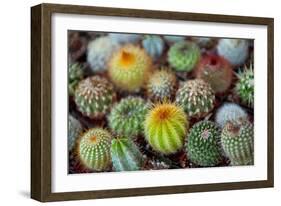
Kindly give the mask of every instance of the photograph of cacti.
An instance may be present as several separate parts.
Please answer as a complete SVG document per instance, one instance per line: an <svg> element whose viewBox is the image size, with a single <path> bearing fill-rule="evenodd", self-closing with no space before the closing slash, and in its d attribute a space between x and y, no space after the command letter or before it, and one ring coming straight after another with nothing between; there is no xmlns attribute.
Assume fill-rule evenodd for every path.
<svg viewBox="0 0 281 206"><path fill-rule="evenodd" d="M68 148L68 174L85 173L172 169L189 169L194 168L254 165L254 39L234 39L228 38L169 35L118 33L68 30L68 38Z"/></svg>

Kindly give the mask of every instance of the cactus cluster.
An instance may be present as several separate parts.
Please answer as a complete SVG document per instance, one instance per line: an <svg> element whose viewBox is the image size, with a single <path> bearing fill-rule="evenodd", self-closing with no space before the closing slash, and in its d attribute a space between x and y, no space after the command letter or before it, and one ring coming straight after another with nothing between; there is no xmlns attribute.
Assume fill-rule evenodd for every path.
<svg viewBox="0 0 281 206"><path fill-rule="evenodd" d="M101 118L107 113L114 102L116 95L115 90L114 92L113 87L110 82L106 79L102 77L98 76L93 76L85 79L81 81L80 82L77 86L75 92L75 102L77 106L78 110L86 116L96 119Z"/></svg>
<svg viewBox="0 0 281 206"><path fill-rule="evenodd" d="M210 84L215 93L222 93L228 90L229 87L231 86L233 73L232 69L228 61L221 57L216 55L205 55L200 61L196 70L196 77L204 80Z"/></svg>
<svg viewBox="0 0 281 206"><path fill-rule="evenodd" d="M103 172L111 172L202 167L216 167L234 165L252 165L254 161L254 134L253 130L254 110L254 48L253 40L210 37L203 37L151 34L114 33L87 31L69 31L68 36L68 105L69 116L68 123L68 173Z"/></svg>
<svg viewBox="0 0 281 206"><path fill-rule="evenodd" d="M134 97L130 96L123 99L118 103L112 107L111 111L108 117L108 122L109 126L113 132L119 135L123 135L127 137L134 137L143 133L143 124L144 120L149 108L149 104L143 99L139 97Z"/></svg>
<svg viewBox="0 0 281 206"><path fill-rule="evenodd" d="M109 63L109 76L111 80L119 89L127 91L138 91L144 84L152 68L152 59L144 50L137 46L131 45L126 45L114 53Z"/></svg>
<svg viewBox="0 0 281 206"><path fill-rule="evenodd" d="M116 138L112 140L111 149L112 162L114 170L117 171L131 171L140 170L143 165L144 162L143 157L141 153L137 147L133 142L131 139L122 137L123 138Z"/></svg>
<svg viewBox="0 0 281 206"><path fill-rule="evenodd" d="M145 137L148 142L153 149L159 152L164 154L168 154L175 153L183 147L184 141L185 136L189 127L189 123L185 114L182 108L174 104L170 103L159 103L154 106L148 113L146 117L144 125Z"/></svg>
<svg viewBox="0 0 281 206"><path fill-rule="evenodd" d="M249 67L245 66L242 70L241 69L237 75L238 79L238 81L236 85L235 90L239 97L241 98L242 102L250 106L251 107L253 107L254 103L254 73L253 68L251 63Z"/></svg>
<svg viewBox="0 0 281 206"><path fill-rule="evenodd" d="M246 120L240 120L242 121L229 122L225 125L222 131L221 139L221 143L226 156L230 159L232 165L252 165L254 162L254 155L253 157L254 149L254 137L253 124Z"/></svg>
<svg viewBox="0 0 281 206"><path fill-rule="evenodd" d="M100 171L108 170L111 163L111 157L110 152L112 136L109 132L103 129L99 128L93 128L84 133L80 140L78 150L78 155L81 160L86 167L93 170Z"/></svg>
<svg viewBox="0 0 281 206"><path fill-rule="evenodd" d="M156 70L149 78L146 88L148 97L154 101L172 100L170 99L172 99L176 91L177 87L177 80L175 74L170 71L170 69L166 68L161 68L160 70Z"/></svg>
<svg viewBox="0 0 281 206"><path fill-rule="evenodd" d="M195 118L199 118L203 117L209 113L214 107L215 99L214 91L213 90L209 84L203 80L199 79L195 79L193 80L189 80L183 83L178 90L176 94L176 103L182 106L184 110L189 116L190 117Z"/></svg>
<svg viewBox="0 0 281 206"><path fill-rule="evenodd" d="M168 52L168 61L172 68L176 71L184 71L188 72L192 71L198 62L200 58L200 50L198 46L194 43L190 41L186 41L182 42L178 42L171 46Z"/></svg>

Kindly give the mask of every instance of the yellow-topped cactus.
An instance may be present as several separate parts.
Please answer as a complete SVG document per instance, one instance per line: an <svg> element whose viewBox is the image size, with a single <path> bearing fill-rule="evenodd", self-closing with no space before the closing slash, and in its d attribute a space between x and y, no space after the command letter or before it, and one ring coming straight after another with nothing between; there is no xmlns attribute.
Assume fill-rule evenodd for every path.
<svg viewBox="0 0 281 206"><path fill-rule="evenodd" d="M176 105L172 103L159 103L152 108L147 115L144 125L145 129L145 135L146 139L153 149L161 153L166 154L171 154L176 152L182 148L184 144L184 139L186 135L189 125L189 123L186 115L181 107Z"/></svg>
<svg viewBox="0 0 281 206"><path fill-rule="evenodd" d="M119 50L115 52L109 62L109 76L111 80L119 89L130 92L137 91L142 87L150 72L152 67L152 59L144 50L137 46L129 44L124 46Z"/></svg>

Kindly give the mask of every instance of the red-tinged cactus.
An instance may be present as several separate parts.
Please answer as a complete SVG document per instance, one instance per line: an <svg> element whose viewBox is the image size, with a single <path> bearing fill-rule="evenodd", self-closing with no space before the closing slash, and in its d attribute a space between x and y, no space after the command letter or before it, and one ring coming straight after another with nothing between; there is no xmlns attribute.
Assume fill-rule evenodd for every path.
<svg viewBox="0 0 281 206"><path fill-rule="evenodd" d="M202 58L201 59L196 70L196 77L202 79L210 84L215 93L222 93L228 90L232 82L233 72L232 68L229 62L223 58L219 56L215 55L207 55Z"/></svg>

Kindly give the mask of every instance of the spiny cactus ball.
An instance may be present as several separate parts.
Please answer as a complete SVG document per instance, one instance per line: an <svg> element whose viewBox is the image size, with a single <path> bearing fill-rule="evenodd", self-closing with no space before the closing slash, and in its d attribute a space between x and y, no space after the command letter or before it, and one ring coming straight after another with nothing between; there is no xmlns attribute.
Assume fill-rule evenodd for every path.
<svg viewBox="0 0 281 206"><path fill-rule="evenodd" d="M180 41L171 46L168 52L168 61L172 68L176 71L184 71L189 72L193 70L199 60L200 56L200 50L198 46L193 42L189 41Z"/></svg>
<svg viewBox="0 0 281 206"><path fill-rule="evenodd" d="M193 125L189 133L187 140L187 144L186 149L188 157L192 162L198 165L203 166L215 166L219 164L222 159L222 150L220 146L220 137L221 131L219 127L214 122L208 121L200 121Z"/></svg>
<svg viewBox="0 0 281 206"><path fill-rule="evenodd" d="M84 73L84 68L82 64L78 63L73 63L71 64L70 64L68 72L68 83L69 95L73 96L75 92L76 87L78 84L80 80L82 80Z"/></svg>
<svg viewBox="0 0 281 206"><path fill-rule="evenodd" d="M87 62L89 63L90 67L93 72L102 72L106 70L107 68L107 63L111 56L113 52L117 50L119 48L119 44L116 44L118 43L112 41L108 36L101 36L89 43L88 47L87 58Z"/></svg>
<svg viewBox="0 0 281 206"><path fill-rule="evenodd" d="M134 34L118 33L110 33L109 36L113 42L115 42L121 44L126 44L130 43L132 44L136 43L140 40L142 36L138 34Z"/></svg>
<svg viewBox="0 0 281 206"><path fill-rule="evenodd" d="M144 50L137 46L131 45L124 45L121 49L114 53L109 63L109 76L111 80L119 89L131 92L139 90L144 84L149 74L152 67L152 59Z"/></svg>
<svg viewBox="0 0 281 206"><path fill-rule="evenodd" d="M219 107L216 113L215 120L221 128L223 128L227 122L231 122L238 121L242 119L248 119L248 115L247 114L242 107L237 104L233 103L225 103L220 107Z"/></svg>
<svg viewBox="0 0 281 206"><path fill-rule="evenodd" d="M88 168L91 169L98 171L103 171L109 168L109 167L111 163L111 159L110 150L112 137L109 132L103 129L99 128L92 128L83 134L79 143L79 146L78 155L83 164Z"/></svg>
<svg viewBox="0 0 281 206"><path fill-rule="evenodd" d="M159 103L154 106L148 113L145 120L144 124L145 130L145 137L151 147L155 150L161 153L166 154L171 154L176 152L182 148L184 143L184 139L186 134L189 127L189 123L187 117L182 108L172 103Z"/></svg>
<svg viewBox="0 0 281 206"><path fill-rule="evenodd" d="M146 89L148 97L154 101L162 101L166 99L171 100L174 95L176 91L177 85L177 80L175 74L171 72L168 68L161 68L161 69L154 72L149 78Z"/></svg>
<svg viewBox="0 0 281 206"><path fill-rule="evenodd" d="M250 64L249 68L246 66L244 67L242 71L241 71L237 74L238 80L236 84L235 90L238 95L241 99L243 103L249 105L247 106L253 107L254 105L254 73L252 64Z"/></svg>
<svg viewBox="0 0 281 206"><path fill-rule="evenodd" d="M146 35L144 39L142 41L142 45L143 47L150 56L155 60L161 56L163 52L164 48L165 45L163 40L160 36L154 35Z"/></svg>
<svg viewBox="0 0 281 206"><path fill-rule="evenodd" d="M202 58L201 59L196 70L196 77L204 80L210 84L215 93L222 93L226 91L230 86L232 82L233 71L232 70L231 66L228 61L221 57L216 55L207 55Z"/></svg>
<svg viewBox="0 0 281 206"><path fill-rule="evenodd" d="M134 97L130 96L121 100L120 102L113 106L110 113L108 117L108 124L112 131L117 134L119 135L123 135L129 137L134 137L141 134L143 131L143 124L145 117L145 116L148 111L149 107L148 103L145 102L145 100L139 97Z"/></svg>
<svg viewBox="0 0 281 206"><path fill-rule="evenodd" d="M75 91L75 102L79 111L84 115L94 119L98 119L104 117L105 113L106 114L116 98L116 94L113 89L113 87L110 82L106 81L108 80L99 76L92 76L80 81Z"/></svg>
<svg viewBox="0 0 281 206"><path fill-rule="evenodd" d="M138 148L133 142L131 139L126 138L122 137L123 138L117 138L112 140L111 149L111 155L112 159L113 167L115 171L131 171L140 170L143 165L144 160L142 155Z"/></svg>
<svg viewBox="0 0 281 206"><path fill-rule="evenodd" d="M241 120L243 121L228 122L225 126L222 131L221 138L221 143L226 156L230 159L231 163L231 165L250 165L254 163L254 142L253 138L254 138L253 124L246 120Z"/></svg>
<svg viewBox="0 0 281 206"><path fill-rule="evenodd" d="M217 46L217 51L219 55L224 57L226 59L233 65L240 65L244 63L247 58L249 54L249 44L248 40L238 39L220 39Z"/></svg>
<svg viewBox="0 0 281 206"><path fill-rule="evenodd" d="M189 80L183 83L178 90L176 94L176 103L182 106L184 110L189 116L190 117L197 118L201 118L208 114L213 108L214 106L215 101L215 97L214 92L210 85L203 80L199 79L195 79L193 80Z"/></svg>
<svg viewBox="0 0 281 206"><path fill-rule="evenodd" d="M81 126L80 122L71 115L69 115L68 120L68 150L71 151L74 147L76 143L76 142L81 135L83 131L82 124Z"/></svg>

